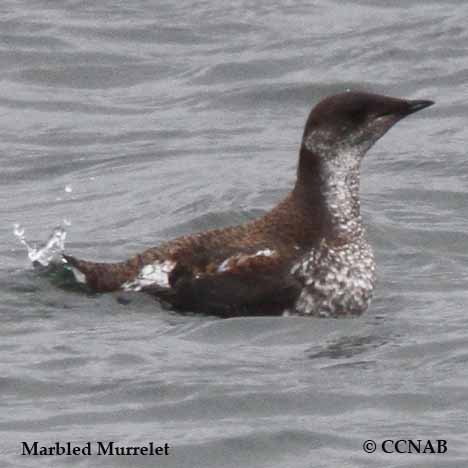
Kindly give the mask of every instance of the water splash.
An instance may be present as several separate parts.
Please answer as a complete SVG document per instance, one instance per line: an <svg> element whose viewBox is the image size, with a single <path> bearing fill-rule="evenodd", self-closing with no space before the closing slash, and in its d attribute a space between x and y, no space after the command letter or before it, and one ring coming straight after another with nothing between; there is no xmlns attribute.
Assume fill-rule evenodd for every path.
<svg viewBox="0 0 468 468"><path fill-rule="evenodd" d="M66 235L67 234L65 228L61 226L55 228L44 245L40 246L32 245L28 243L25 237L25 229L16 223L14 226L14 234L27 249L29 258L33 264L39 264L46 267L52 263L62 263L63 261L61 254L64 251Z"/></svg>

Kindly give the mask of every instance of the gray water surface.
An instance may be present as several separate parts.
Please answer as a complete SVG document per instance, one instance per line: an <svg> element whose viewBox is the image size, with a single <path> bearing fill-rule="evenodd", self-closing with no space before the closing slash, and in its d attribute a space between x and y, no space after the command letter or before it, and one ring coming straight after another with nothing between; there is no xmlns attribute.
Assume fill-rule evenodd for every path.
<svg viewBox="0 0 468 468"><path fill-rule="evenodd" d="M466 312L468 301L468 165L466 161L468 74L468 3L461 1L282 1L66 1L62 2L9 0L0 4L0 285L1 289L0 456L3 467L140 467L353 468L358 467L465 468L468 457L468 340ZM31 269L24 249L13 236L13 223L21 223L29 240L43 242L55 226L69 219L67 250L80 257L115 262L176 235L243 222L270 208L289 191L294 181L297 153L307 113L319 98L350 88L404 97L434 99L437 105L401 122L372 149L363 165L361 205L377 255L379 281L373 304L363 317L353 320L244 318L225 320L171 313L143 294L132 296L129 304L120 304L114 295L91 296L60 290ZM101 440L127 445L171 444L170 456L79 456L47 457L21 456L21 441L86 443ZM365 454L361 448L364 440L407 439L447 439L446 454Z"/></svg>

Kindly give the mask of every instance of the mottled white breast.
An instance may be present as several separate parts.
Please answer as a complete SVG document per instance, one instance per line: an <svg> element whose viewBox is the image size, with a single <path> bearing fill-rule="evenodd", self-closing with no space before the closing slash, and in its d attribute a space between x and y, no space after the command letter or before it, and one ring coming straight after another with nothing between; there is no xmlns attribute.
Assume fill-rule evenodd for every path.
<svg viewBox="0 0 468 468"><path fill-rule="evenodd" d="M359 315L366 310L370 302L375 281L375 264L373 251L363 235L350 242L339 246L329 246L324 239L318 247L305 255L292 267L291 272L303 285L302 290L293 310L287 312L294 314L327 317L336 317L350 315Z"/></svg>

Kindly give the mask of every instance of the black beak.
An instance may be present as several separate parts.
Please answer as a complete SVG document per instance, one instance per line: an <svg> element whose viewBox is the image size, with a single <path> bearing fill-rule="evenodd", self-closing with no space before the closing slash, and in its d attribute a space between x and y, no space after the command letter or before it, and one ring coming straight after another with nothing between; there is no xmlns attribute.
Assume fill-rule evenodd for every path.
<svg viewBox="0 0 468 468"><path fill-rule="evenodd" d="M409 100L408 102L407 100L408 106L408 107L405 113L407 115L408 115L426 108L434 104L434 101L428 100Z"/></svg>
<svg viewBox="0 0 468 468"><path fill-rule="evenodd" d="M434 104L434 101L428 100L415 100L395 99L391 99L388 106L382 106L382 112L377 115L377 117L382 117L387 116L393 118L397 121L409 115L419 111L428 107Z"/></svg>

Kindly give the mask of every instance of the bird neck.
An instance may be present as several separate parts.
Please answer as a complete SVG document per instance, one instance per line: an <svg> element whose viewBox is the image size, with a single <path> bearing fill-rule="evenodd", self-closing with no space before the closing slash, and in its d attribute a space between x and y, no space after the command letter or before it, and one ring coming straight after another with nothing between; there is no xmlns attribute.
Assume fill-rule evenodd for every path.
<svg viewBox="0 0 468 468"><path fill-rule="evenodd" d="M332 158L325 158L319 157L306 148L302 146L299 161L297 181L293 193L297 199L301 200L312 216L320 216L322 236L331 242L340 244L353 239L361 235L363 230L362 221L360 213L359 188L360 173L359 168L360 157L351 153L344 153Z"/></svg>

